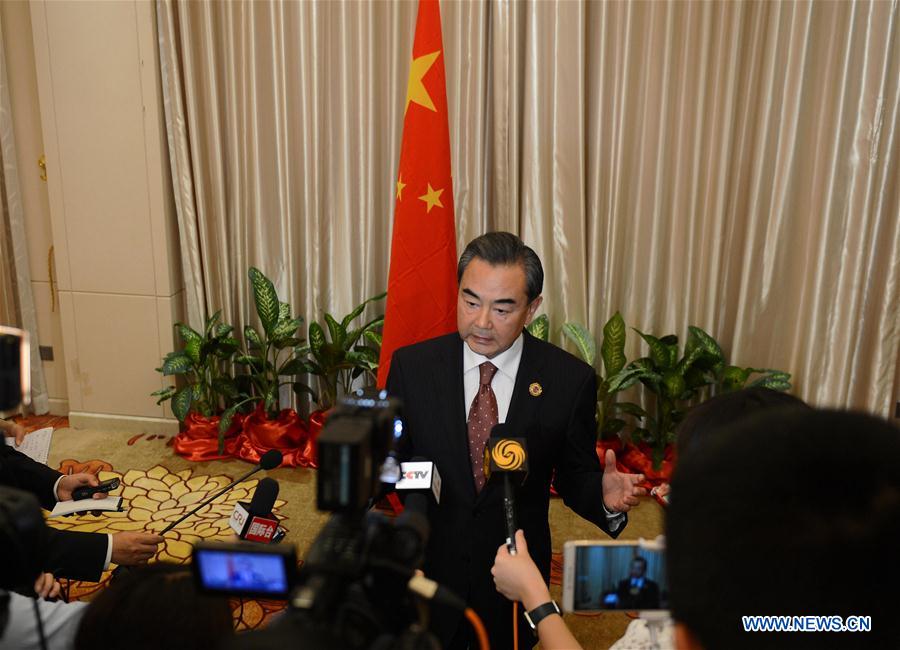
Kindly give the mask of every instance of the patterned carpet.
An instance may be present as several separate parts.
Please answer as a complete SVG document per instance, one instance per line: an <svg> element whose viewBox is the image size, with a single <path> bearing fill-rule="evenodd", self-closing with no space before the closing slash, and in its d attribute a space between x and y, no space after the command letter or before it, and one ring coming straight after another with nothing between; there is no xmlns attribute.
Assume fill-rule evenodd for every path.
<svg viewBox="0 0 900 650"><path fill-rule="evenodd" d="M237 460L192 463L172 453L172 436L118 433L106 431L70 429L65 418L40 417L24 420L27 431L50 425L56 427L48 464L65 472L91 471L103 479L117 477L122 484L113 494L123 496L124 513L91 514L47 520L54 527L97 532L113 532L125 530L160 530L215 491L248 471L252 466ZM268 474L279 482L280 491L275 510L288 532L285 542L296 545L299 558L303 558L327 517L315 509L315 470L281 468L256 475L216 500L212 505L166 534L166 542L154 560L179 563L189 563L191 545L198 540L229 540L234 538L227 521L237 501L250 499L259 479ZM551 590L560 601L561 551L565 540L600 538L602 533L566 508L557 498L551 501L551 530L554 544L554 568ZM601 615L566 615L567 622L585 648L607 648L622 636L630 619L623 613L605 613ZM645 499L640 507L633 511L622 539L653 538L662 531L662 509L653 499ZM261 627L284 604L272 601L235 599L232 603L237 628L243 630ZM108 582L110 573L106 571L98 584L70 580L68 590L70 599L89 600Z"/></svg>

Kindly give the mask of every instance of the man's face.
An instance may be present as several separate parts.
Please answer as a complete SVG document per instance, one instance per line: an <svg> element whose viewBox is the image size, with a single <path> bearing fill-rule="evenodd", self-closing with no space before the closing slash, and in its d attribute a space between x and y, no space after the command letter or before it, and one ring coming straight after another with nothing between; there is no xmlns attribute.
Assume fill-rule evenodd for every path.
<svg viewBox="0 0 900 650"><path fill-rule="evenodd" d="M525 271L521 264L493 266L482 259L474 258L467 266L460 281L457 311L458 333L473 351L491 359L509 348L533 317L542 300L540 296L528 304Z"/></svg>
<svg viewBox="0 0 900 650"><path fill-rule="evenodd" d="M643 562L638 560L633 560L631 566L631 577L638 578L643 576L646 570L646 566Z"/></svg>

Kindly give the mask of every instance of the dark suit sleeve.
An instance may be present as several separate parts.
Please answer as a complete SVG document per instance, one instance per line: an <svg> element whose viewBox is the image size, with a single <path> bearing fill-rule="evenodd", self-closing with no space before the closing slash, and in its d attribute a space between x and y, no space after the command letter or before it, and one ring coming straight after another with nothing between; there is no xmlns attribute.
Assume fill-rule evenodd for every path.
<svg viewBox="0 0 900 650"><path fill-rule="evenodd" d="M109 540L106 534L58 530L48 527L48 544L44 564L44 570L58 577L94 582L99 581L105 563Z"/></svg>
<svg viewBox="0 0 900 650"><path fill-rule="evenodd" d="M596 374L590 368L580 384L568 424L565 440L556 467L555 487L565 504L586 520L591 521L614 538L625 528L627 520L620 523L615 532L611 531L602 498L602 471L596 449L597 427L595 418L597 393Z"/></svg>
<svg viewBox="0 0 900 650"><path fill-rule="evenodd" d="M0 484L26 491L36 496L44 509L52 510L57 501L53 490L55 483L62 474L34 460L0 441Z"/></svg>

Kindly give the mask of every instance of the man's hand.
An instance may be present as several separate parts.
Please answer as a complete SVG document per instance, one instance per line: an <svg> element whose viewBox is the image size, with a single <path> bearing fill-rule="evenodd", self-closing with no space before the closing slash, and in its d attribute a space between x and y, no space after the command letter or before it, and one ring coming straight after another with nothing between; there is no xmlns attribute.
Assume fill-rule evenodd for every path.
<svg viewBox="0 0 900 650"><path fill-rule="evenodd" d="M95 487L99 485L99 479L95 474L85 473L78 473L64 476L59 482L57 489L57 496L60 501L65 501L72 500L72 493L74 489L83 486L90 486ZM99 491L92 496L96 499L104 499L107 495Z"/></svg>
<svg viewBox="0 0 900 650"><path fill-rule="evenodd" d="M6 437L15 438L15 446L20 446L26 435L25 428L20 424L6 421L2 431Z"/></svg>
<svg viewBox="0 0 900 650"><path fill-rule="evenodd" d="M157 551L158 545L164 542L164 538L155 534L139 532L120 532L112 535L112 549L111 562L121 565L145 564Z"/></svg>
<svg viewBox="0 0 900 650"><path fill-rule="evenodd" d="M615 453L609 448L605 456L605 463L602 481L603 499L605 507L610 511L617 512L626 512L639 503L638 497L647 494L647 490L638 486L644 479L643 474L628 474L617 471Z"/></svg>
<svg viewBox="0 0 900 650"><path fill-rule="evenodd" d="M519 530L515 534L516 539L517 555L511 555L505 543L498 548L494 565L491 571L497 590L510 600L522 602L527 611L550 600L549 591L539 570L529 555L523 531Z"/></svg>
<svg viewBox="0 0 900 650"><path fill-rule="evenodd" d="M59 582L55 579L53 575L49 573L41 573L38 577L34 585L34 590L38 598L43 598L49 600L59 597L61 589Z"/></svg>

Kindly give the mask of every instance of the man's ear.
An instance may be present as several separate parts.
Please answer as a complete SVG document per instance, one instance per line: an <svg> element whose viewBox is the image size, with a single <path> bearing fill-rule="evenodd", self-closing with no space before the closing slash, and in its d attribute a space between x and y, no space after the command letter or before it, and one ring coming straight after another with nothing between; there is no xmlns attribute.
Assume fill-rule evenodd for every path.
<svg viewBox="0 0 900 650"><path fill-rule="evenodd" d="M674 626L674 638L676 650L703 650L703 646L693 632L682 623L676 622Z"/></svg>
<svg viewBox="0 0 900 650"><path fill-rule="evenodd" d="M531 323L537 310L542 302L542 296L538 295L532 302L528 304L527 309L527 315L525 323L526 326Z"/></svg>

